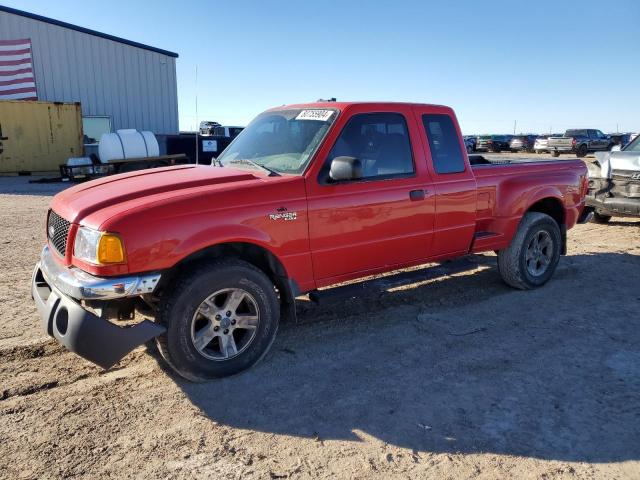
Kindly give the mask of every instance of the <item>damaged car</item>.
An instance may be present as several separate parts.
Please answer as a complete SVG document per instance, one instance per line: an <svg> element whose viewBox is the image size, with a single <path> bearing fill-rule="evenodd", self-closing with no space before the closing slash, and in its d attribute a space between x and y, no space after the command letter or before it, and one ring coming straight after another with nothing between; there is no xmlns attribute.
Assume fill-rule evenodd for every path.
<svg viewBox="0 0 640 480"><path fill-rule="evenodd" d="M640 217L640 137L636 137L634 140L621 149L615 146L611 152L597 152L595 162L587 164L589 173L589 189L586 199L587 206L594 211L593 221L597 223L608 223L613 216L630 217Z"/></svg>

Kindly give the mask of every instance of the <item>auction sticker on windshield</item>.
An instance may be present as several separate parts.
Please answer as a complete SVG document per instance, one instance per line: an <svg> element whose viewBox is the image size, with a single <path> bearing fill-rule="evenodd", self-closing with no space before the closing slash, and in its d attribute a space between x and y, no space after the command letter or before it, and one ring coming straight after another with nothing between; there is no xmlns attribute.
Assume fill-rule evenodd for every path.
<svg viewBox="0 0 640 480"><path fill-rule="evenodd" d="M308 120L325 121L329 120L334 112L331 110L302 110L295 119L298 120Z"/></svg>

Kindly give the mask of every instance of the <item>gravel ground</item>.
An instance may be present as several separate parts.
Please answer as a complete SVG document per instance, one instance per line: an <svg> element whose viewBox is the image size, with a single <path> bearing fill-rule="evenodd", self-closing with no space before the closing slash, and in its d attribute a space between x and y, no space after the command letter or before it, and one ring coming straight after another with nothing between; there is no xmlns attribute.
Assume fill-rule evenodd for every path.
<svg viewBox="0 0 640 480"><path fill-rule="evenodd" d="M428 270L388 279L383 290L371 288L365 296L317 306L300 298L298 324L283 324L272 350L260 365L241 375L204 384L190 384L165 371L155 351L140 347L107 373L64 350L41 333L29 290L30 274L44 239L44 215L52 194L64 187L58 184L30 185L22 178L0 178L0 247L3 258L0 295L0 478L74 477L195 478L640 478L640 221L616 219L609 225L581 225L569 232L568 256L563 257L554 279L541 290L518 292L501 283L493 255L476 255Z"/></svg>

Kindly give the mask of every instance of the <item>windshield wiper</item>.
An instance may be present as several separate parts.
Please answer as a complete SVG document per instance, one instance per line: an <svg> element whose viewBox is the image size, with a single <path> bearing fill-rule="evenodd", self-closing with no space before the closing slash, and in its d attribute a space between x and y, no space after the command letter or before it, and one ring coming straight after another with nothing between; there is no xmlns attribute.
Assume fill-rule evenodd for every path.
<svg viewBox="0 0 640 480"><path fill-rule="evenodd" d="M260 169L269 173L269 176L281 176L280 173L270 168L260 164L248 159L236 159L226 162L229 164L247 164L258 167ZM221 161L219 165L222 165Z"/></svg>

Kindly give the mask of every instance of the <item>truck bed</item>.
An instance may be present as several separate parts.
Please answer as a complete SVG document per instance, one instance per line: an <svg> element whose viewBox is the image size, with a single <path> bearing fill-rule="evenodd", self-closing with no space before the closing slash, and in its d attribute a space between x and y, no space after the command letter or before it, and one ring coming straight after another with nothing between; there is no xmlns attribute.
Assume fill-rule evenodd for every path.
<svg viewBox="0 0 640 480"><path fill-rule="evenodd" d="M527 164L535 163L546 164L560 163L575 160L581 161L576 158L556 159L541 159L537 157L524 158L522 157L516 157L500 156L500 158L488 158L482 155L471 154L469 157L470 164L476 173L475 167L487 167L502 165Z"/></svg>
<svg viewBox="0 0 640 480"><path fill-rule="evenodd" d="M477 155L469 155L477 185L477 236L472 251L504 248L514 233L524 210L532 204L529 197L543 190L546 196L554 197L562 201L566 214L563 220L567 228L571 228L576 222L582 206L579 202L580 180L581 175L586 176L586 167L583 161L578 159L556 160L543 160L535 158L501 158L496 160ZM567 185L572 193L567 196Z"/></svg>

